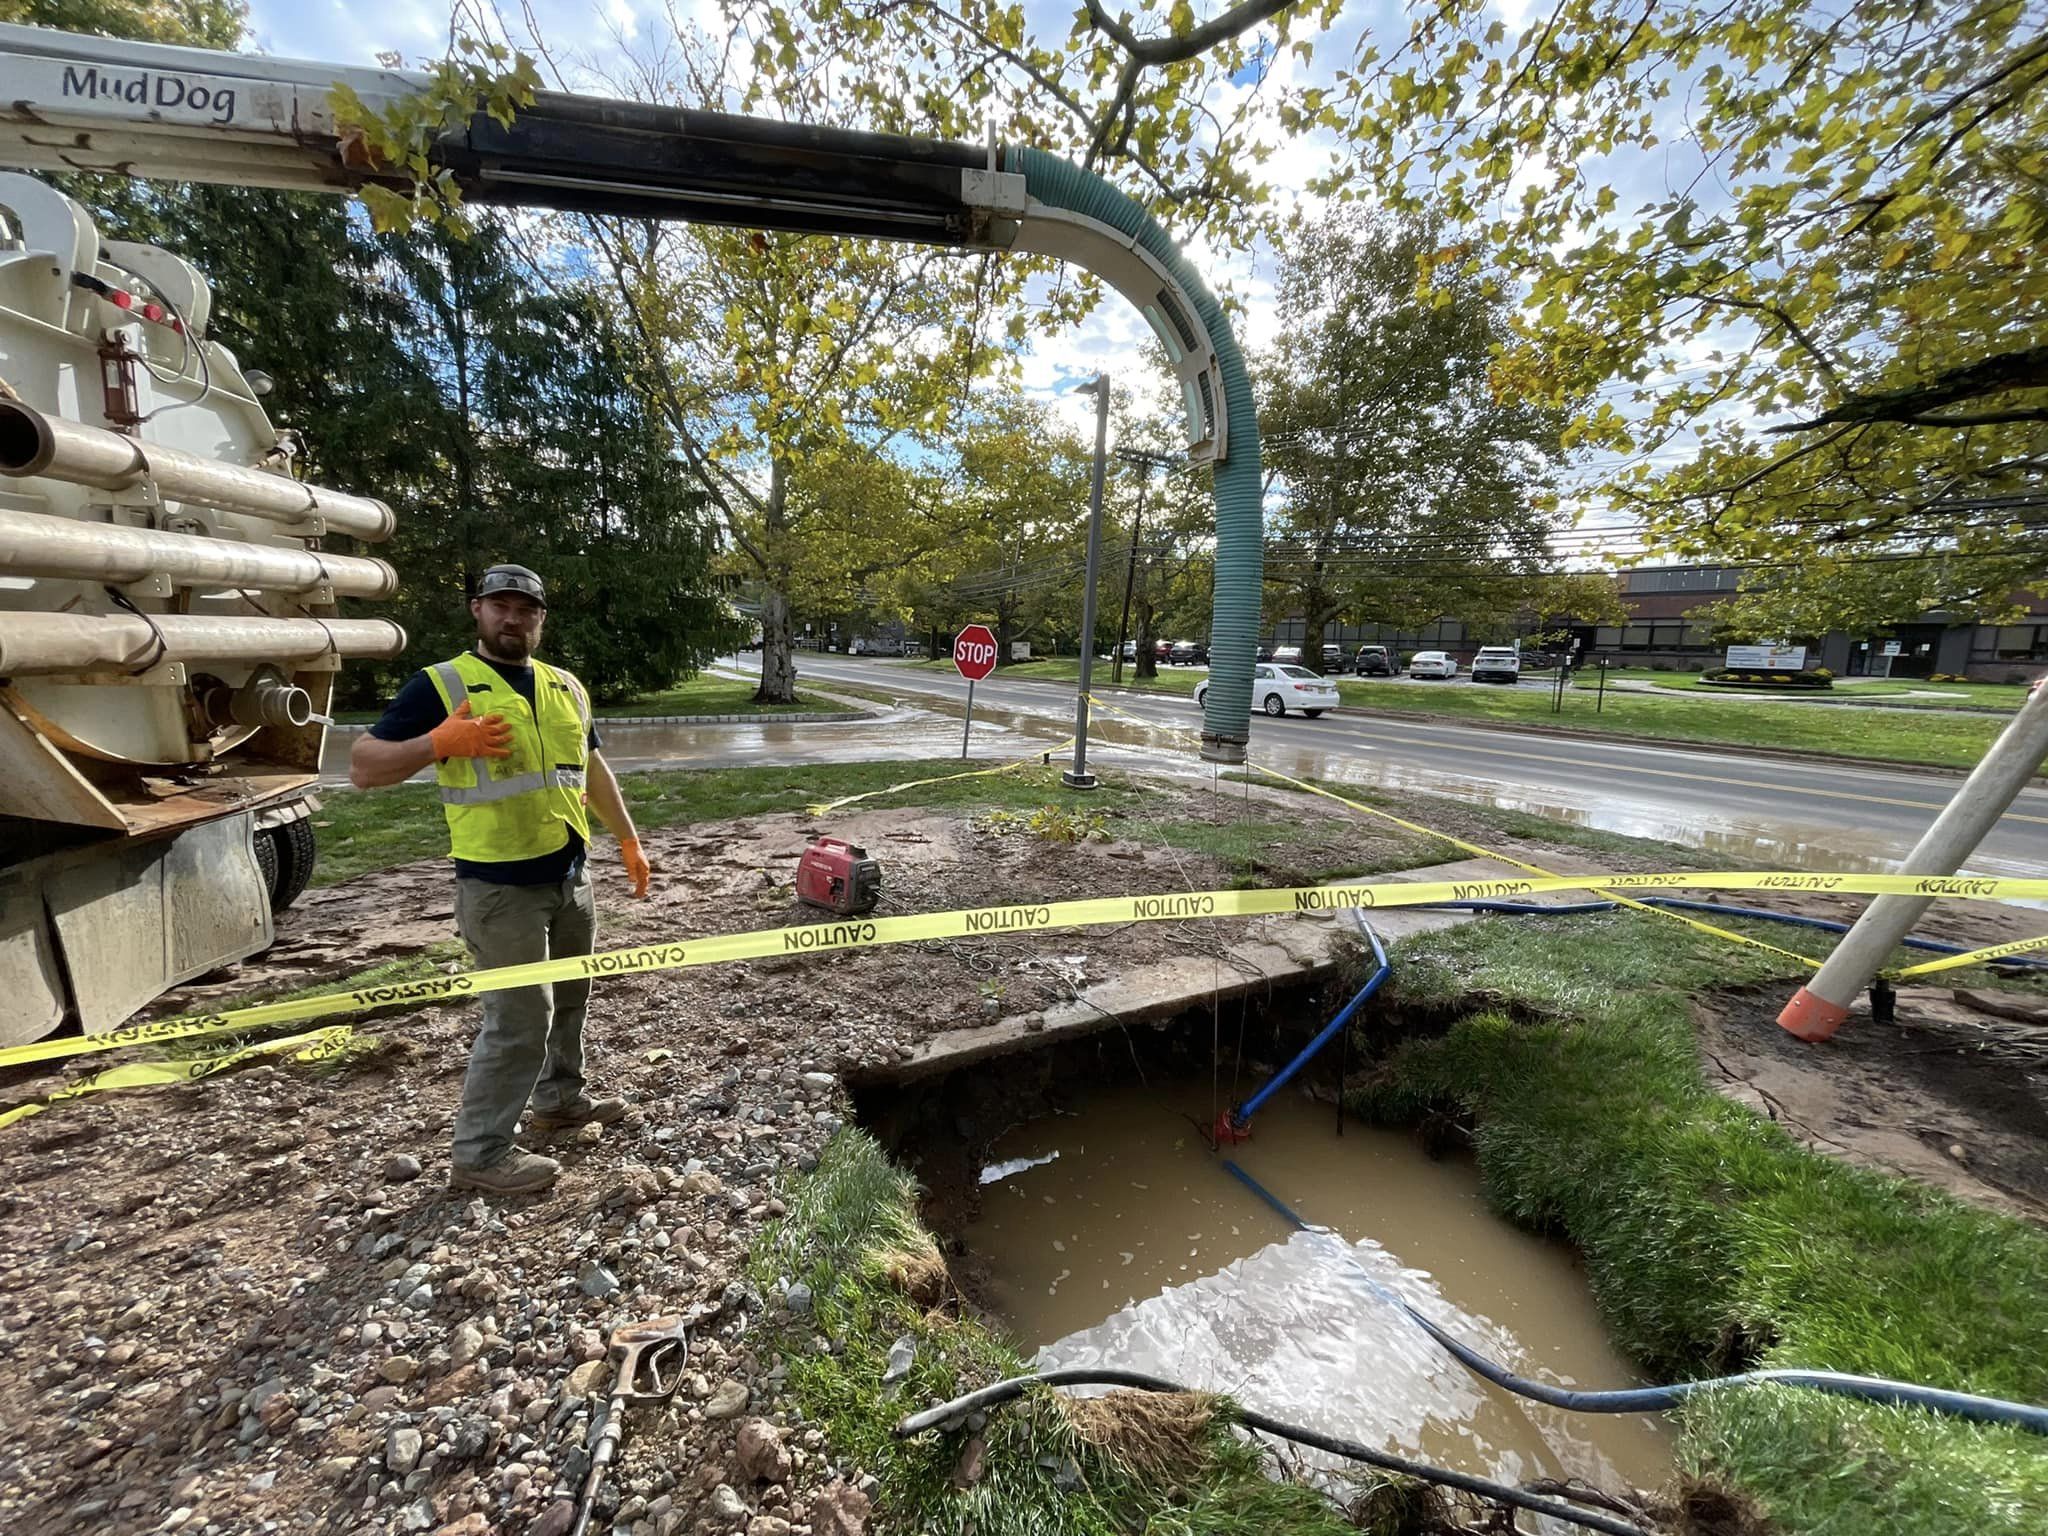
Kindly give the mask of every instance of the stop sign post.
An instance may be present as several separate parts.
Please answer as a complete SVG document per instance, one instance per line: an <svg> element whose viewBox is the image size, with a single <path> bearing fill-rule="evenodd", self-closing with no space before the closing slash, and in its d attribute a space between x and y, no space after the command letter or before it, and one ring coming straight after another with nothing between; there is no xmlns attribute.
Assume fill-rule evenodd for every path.
<svg viewBox="0 0 2048 1536"><path fill-rule="evenodd" d="M963 729L962 759L967 759L972 716L974 685L992 672L996 664L997 646L995 635L984 625L974 624L965 627L954 640L953 657L957 671L968 681L966 719Z"/></svg>

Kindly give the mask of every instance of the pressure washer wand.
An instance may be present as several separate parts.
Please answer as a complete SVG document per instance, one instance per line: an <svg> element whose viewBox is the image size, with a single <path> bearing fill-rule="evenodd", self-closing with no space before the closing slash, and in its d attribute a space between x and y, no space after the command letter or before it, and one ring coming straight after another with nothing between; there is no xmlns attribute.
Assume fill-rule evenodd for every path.
<svg viewBox="0 0 2048 1536"><path fill-rule="evenodd" d="M617 1361L613 1390L578 1502L578 1514L569 1536L585 1536L591 1516L593 1500L607 1468L617 1456L626 1408L640 1404L665 1402L674 1397L687 1359L686 1320L679 1315L668 1315L647 1321L622 1324L612 1334L611 1351Z"/></svg>

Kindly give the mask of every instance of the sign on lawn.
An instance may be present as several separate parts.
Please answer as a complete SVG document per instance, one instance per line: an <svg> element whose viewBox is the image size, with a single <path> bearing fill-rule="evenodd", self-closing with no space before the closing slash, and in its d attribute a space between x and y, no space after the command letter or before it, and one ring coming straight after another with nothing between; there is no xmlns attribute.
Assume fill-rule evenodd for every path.
<svg viewBox="0 0 2048 1536"><path fill-rule="evenodd" d="M954 642L953 657L958 672L971 682L984 679L994 670L997 653L996 638L986 626L977 624L968 626L961 631Z"/></svg>
<svg viewBox="0 0 2048 1536"><path fill-rule="evenodd" d="M1807 651L1805 646L1794 646L1779 641L1750 645L1732 645L1727 648L1725 665L1729 670L1758 672L1777 671L1799 671L1804 669Z"/></svg>

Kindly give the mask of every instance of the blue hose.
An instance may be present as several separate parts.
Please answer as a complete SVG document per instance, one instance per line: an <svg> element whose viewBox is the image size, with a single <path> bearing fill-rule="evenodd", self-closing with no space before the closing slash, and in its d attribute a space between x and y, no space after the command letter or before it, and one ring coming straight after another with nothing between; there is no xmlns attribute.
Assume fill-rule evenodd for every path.
<svg viewBox="0 0 2048 1536"><path fill-rule="evenodd" d="M1398 1308L1476 1375L1512 1393L1570 1411L1592 1413L1646 1413L1671 1409L1698 1392L1763 1383L1796 1386L1881 1404L1923 1408L1974 1422L2021 1428L2048 1436L2048 1408L1878 1378L1827 1371L1796 1369L1773 1369L1655 1387L1590 1392L1557 1387L1518 1376L1463 1344L1395 1293L1374 1281L1344 1244L1343 1252L1374 1296ZM1309 1224L1232 1160L1222 1166L1297 1230L1337 1237L1328 1229Z"/></svg>
<svg viewBox="0 0 2048 1536"><path fill-rule="evenodd" d="M1377 968L1361 989L1313 1040L1263 1088L1230 1114L1232 1128L1242 1129L1260 1108L1347 1025L1356 1012L1391 976L1391 964L1377 934L1361 919L1360 926L1369 942L1377 962Z"/></svg>
<svg viewBox="0 0 2048 1536"><path fill-rule="evenodd" d="M1349 1023L1356 1011L1391 976L1391 967L1381 943L1369 927L1361 922L1379 967L1345 1008L1275 1077L1228 1116L1231 1128L1242 1130L1258 1110ZM1836 933L1848 932L1850 925L1839 921L1757 908L1661 896L1636 897L1643 905L1736 918L1767 920ZM1617 902L1599 900L1552 904L1518 902L1496 899L1473 899L1428 904L1428 908L1528 916L1572 916L1619 911ZM1900 941L1907 947L1948 954L1965 953L1964 946L1909 936ZM2048 970L2048 962L2019 956L1990 963L2027 969Z"/></svg>
<svg viewBox="0 0 2048 1536"><path fill-rule="evenodd" d="M1779 912L1766 909L1660 896L1641 896L1632 898L1642 905L1735 918L1765 920L1837 933L1847 933L1852 925L1835 920ZM1529 903L1484 899L1430 903L1427 907L1513 915L1552 916L1586 915L1619 910L1619 904L1609 901L1589 901L1555 904ZM1968 947L1909 935L1898 942L1904 947L1944 954L1968 953ZM2001 968L2048 970L2048 961L2015 955L1985 963Z"/></svg>

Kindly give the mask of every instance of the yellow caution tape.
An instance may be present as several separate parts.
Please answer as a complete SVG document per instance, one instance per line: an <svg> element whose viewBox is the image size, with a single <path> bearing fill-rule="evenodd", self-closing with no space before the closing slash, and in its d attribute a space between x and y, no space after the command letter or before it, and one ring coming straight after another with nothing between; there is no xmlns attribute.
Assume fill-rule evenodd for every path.
<svg viewBox="0 0 2048 1536"><path fill-rule="evenodd" d="M1248 760L1247 766L1260 773L1417 834L1434 838L1467 853L1518 868L1540 877L1551 877L1553 872L1396 815ZM1629 909L1652 914L1726 941L1762 950L1817 970L1822 963L1810 957L1716 925L1703 920L1631 900L1605 887L1597 887L1595 892ZM1090 703L1132 722L1195 740L1193 733L1170 725L1155 725L1091 694Z"/></svg>
<svg viewBox="0 0 2048 1536"><path fill-rule="evenodd" d="M87 1037L51 1039L0 1049L0 1067L138 1045L157 1044L393 1006L457 1000L490 992L565 980L594 980L752 959L851 950L936 939L1042 932L1138 922L1199 920L1429 905L1479 899L1511 899L1552 892L1681 889L1822 891L1834 893L1992 899L2048 899L2048 879L1930 877L1848 873L1718 871L1557 876L1424 882L1385 882L1107 897L1062 902L1001 905L895 917L855 918L636 946L513 966L363 987L215 1013L158 1020Z"/></svg>
<svg viewBox="0 0 2048 1536"><path fill-rule="evenodd" d="M1068 737L1063 741L1030 756L994 767L902 782L872 791L846 796L834 801L808 806L809 815L818 816L860 801L894 794L928 785L964 779L1009 773L1042 761L1044 756L1061 751L1072 744L1074 738Z"/></svg>
<svg viewBox="0 0 2048 1536"><path fill-rule="evenodd" d="M1907 967L1888 973L1894 979L1904 979L1992 962L2028 951L2048 947L2048 933L2030 938L2015 940Z"/></svg>
<svg viewBox="0 0 2048 1536"><path fill-rule="evenodd" d="M253 1058L291 1053L296 1061L314 1062L338 1055L358 1039L366 1044L374 1037L356 1037L350 1025L334 1025L304 1034L227 1049L184 1060L131 1062L106 1070L36 1101L0 1113L0 1129L41 1112L57 1104L103 1092L126 1090L201 1079Z"/></svg>
<svg viewBox="0 0 2048 1536"><path fill-rule="evenodd" d="M1255 770L1413 832L1436 838L1467 853L1504 863L1542 877L1552 877L1551 871L1348 798L1259 764L1250 764ZM1817 970L1822 963L1810 957L1687 915L1630 899L1606 885L1585 887L1624 907L1679 923L1697 931L1741 945L1758 948Z"/></svg>
<svg viewBox="0 0 2048 1536"><path fill-rule="evenodd" d="M1473 855L1504 863L1542 877L1550 877L1551 871L1341 795L1249 760L1247 767L1300 789L1421 835L1429 836ZM1608 885L1587 888L1629 909L1644 912L1741 945L1759 948L1817 970L1823 962L1688 915L1631 900ZM1884 973L1890 979L1901 980L1990 962L2048 946L2048 934L2035 937L1999 944ZM1148 729L1159 730L1198 743L1195 734L1173 725L1148 721L1091 694L1090 704Z"/></svg>

